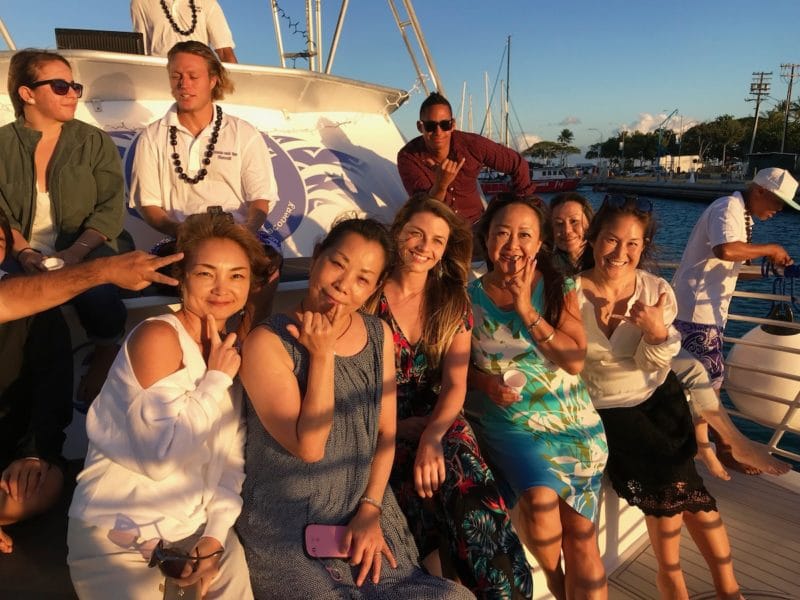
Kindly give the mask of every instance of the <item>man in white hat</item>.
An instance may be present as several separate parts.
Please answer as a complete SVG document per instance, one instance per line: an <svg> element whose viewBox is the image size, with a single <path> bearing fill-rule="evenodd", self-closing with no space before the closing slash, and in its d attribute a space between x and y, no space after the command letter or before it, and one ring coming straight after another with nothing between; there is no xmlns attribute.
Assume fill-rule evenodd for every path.
<svg viewBox="0 0 800 600"><path fill-rule="evenodd" d="M771 218L787 204L800 211L794 199L798 183L787 170L776 168L767 168L759 171L743 193L737 192L714 201L701 215L690 234L682 259L673 279L678 305L677 317L674 323L682 335L684 348L694 355L707 369L714 389L718 392L723 382L722 334L727 320L729 306L742 263L765 257L776 266L787 266L794 263L786 250L777 243L756 244L752 242L753 216L763 221ZM717 455L723 464L749 474L757 474L760 470L740 463L733 458L723 439L717 446Z"/></svg>

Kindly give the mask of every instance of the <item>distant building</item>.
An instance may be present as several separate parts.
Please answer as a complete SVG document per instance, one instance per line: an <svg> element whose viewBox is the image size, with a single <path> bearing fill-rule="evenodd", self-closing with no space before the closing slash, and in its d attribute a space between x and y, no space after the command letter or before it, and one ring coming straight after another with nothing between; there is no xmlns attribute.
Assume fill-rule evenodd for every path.
<svg viewBox="0 0 800 600"><path fill-rule="evenodd" d="M688 172L700 170L704 165L699 155L684 155L678 156L666 155L659 158L657 166L661 167L665 171L671 171L675 173L680 172Z"/></svg>

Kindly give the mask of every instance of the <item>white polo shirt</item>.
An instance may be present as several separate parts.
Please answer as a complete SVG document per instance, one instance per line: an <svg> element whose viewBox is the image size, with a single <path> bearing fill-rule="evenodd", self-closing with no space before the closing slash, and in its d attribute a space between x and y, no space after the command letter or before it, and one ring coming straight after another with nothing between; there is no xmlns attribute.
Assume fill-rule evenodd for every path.
<svg viewBox="0 0 800 600"><path fill-rule="evenodd" d="M134 31L142 33L144 37L145 52L149 55L166 56L169 50L178 42L193 40L199 41L215 49L235 47L231 31L221 8L216 0L194 0L197 20L195 28L191 35L185 36L174 31L161 6L160 0L131 0L130 10ZM165 0L173 19L180 29L185 31L190 29L192 22L192 13L188 0Z"/></svg>
<svg viewBox="0 0 800 600"><path fill-rule="evenodd" d="M675 290L678 304L677 319L688 322L724 327L727 320L729 305L736 285L741 263L719 259L714 256L713 248L724 243L747 242L744 198L738 191L732 195L717 199L704 211L691 232L679 266L675 273L672 284Z"/></svg>
<svg viewBox="0 0 800 600"><path fill-rule="evenodd" d="M171 155L177 151L184 172L193 178L203 166L202 161L214 127L214 120L195 138L179 121L175 104L164 117L146 127L137 138L131 179L129 207L137 209L143 206L158 206L164 209L172 220L182 223L188 215L206 212L208 206L221 206L224 211L232 213L236 222L243 223L247 218L247 203L257 200L277 201L277 186L273 173L271 158L262 134L248 122L224 113L217 141L205 178L194 185L180 179L175 169ZM177 128L177 146L173 149L169 140L169 129L172 125Z"/></svg>

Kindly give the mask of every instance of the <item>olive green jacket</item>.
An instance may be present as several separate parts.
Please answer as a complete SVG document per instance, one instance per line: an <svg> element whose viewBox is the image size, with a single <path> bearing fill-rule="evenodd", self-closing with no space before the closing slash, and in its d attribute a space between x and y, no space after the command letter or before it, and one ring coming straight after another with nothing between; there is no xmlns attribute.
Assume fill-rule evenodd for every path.
<svg viewBox="0 0 800 600"><path fill-rule="evenodd" d="M108 238L104 252L102 245L93 255L132 249L131 237L122 231L125 212L124 182L119 154L115 144L107 134L98 128L75 119L65 123L48 168L47 177L50 198L54 208L54 225L58 233L55 246L58 251L67 248L88 228L96 230ZM36 181L34 154L42 133L24 126L22 117L0 128L0 209L6 213L13 228L21 232L26 239L30 239L36 204Z"/></svg>

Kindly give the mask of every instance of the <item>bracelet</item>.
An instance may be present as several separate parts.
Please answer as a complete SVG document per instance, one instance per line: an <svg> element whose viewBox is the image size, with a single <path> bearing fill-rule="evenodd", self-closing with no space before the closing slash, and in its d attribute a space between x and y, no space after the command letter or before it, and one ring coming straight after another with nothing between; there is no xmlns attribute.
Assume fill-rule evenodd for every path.
<svg viewBox="0 0 800 600"><path fill-rule="evenodd" d="M382 504L378 501L368 496L365 495L358 499L358 505L366 503L371 505L378 509L380 515L382 513Z"/></svg>
<svg viewBox="0 0 800 600"><path fill-rule="evenodd" d="M542 320L543 317L541 313L539 313L537 318L531 323L526 326L528 330L532 335L533 330L539 325Z"/></svg>
<svg viewBox="0 0 800 600"><path fill-rule="evenodd" d="M543 339L538 341L538 344L545 344L551 341L555 336L556 332L555 327L552 332L547 336Z"/></svg>

